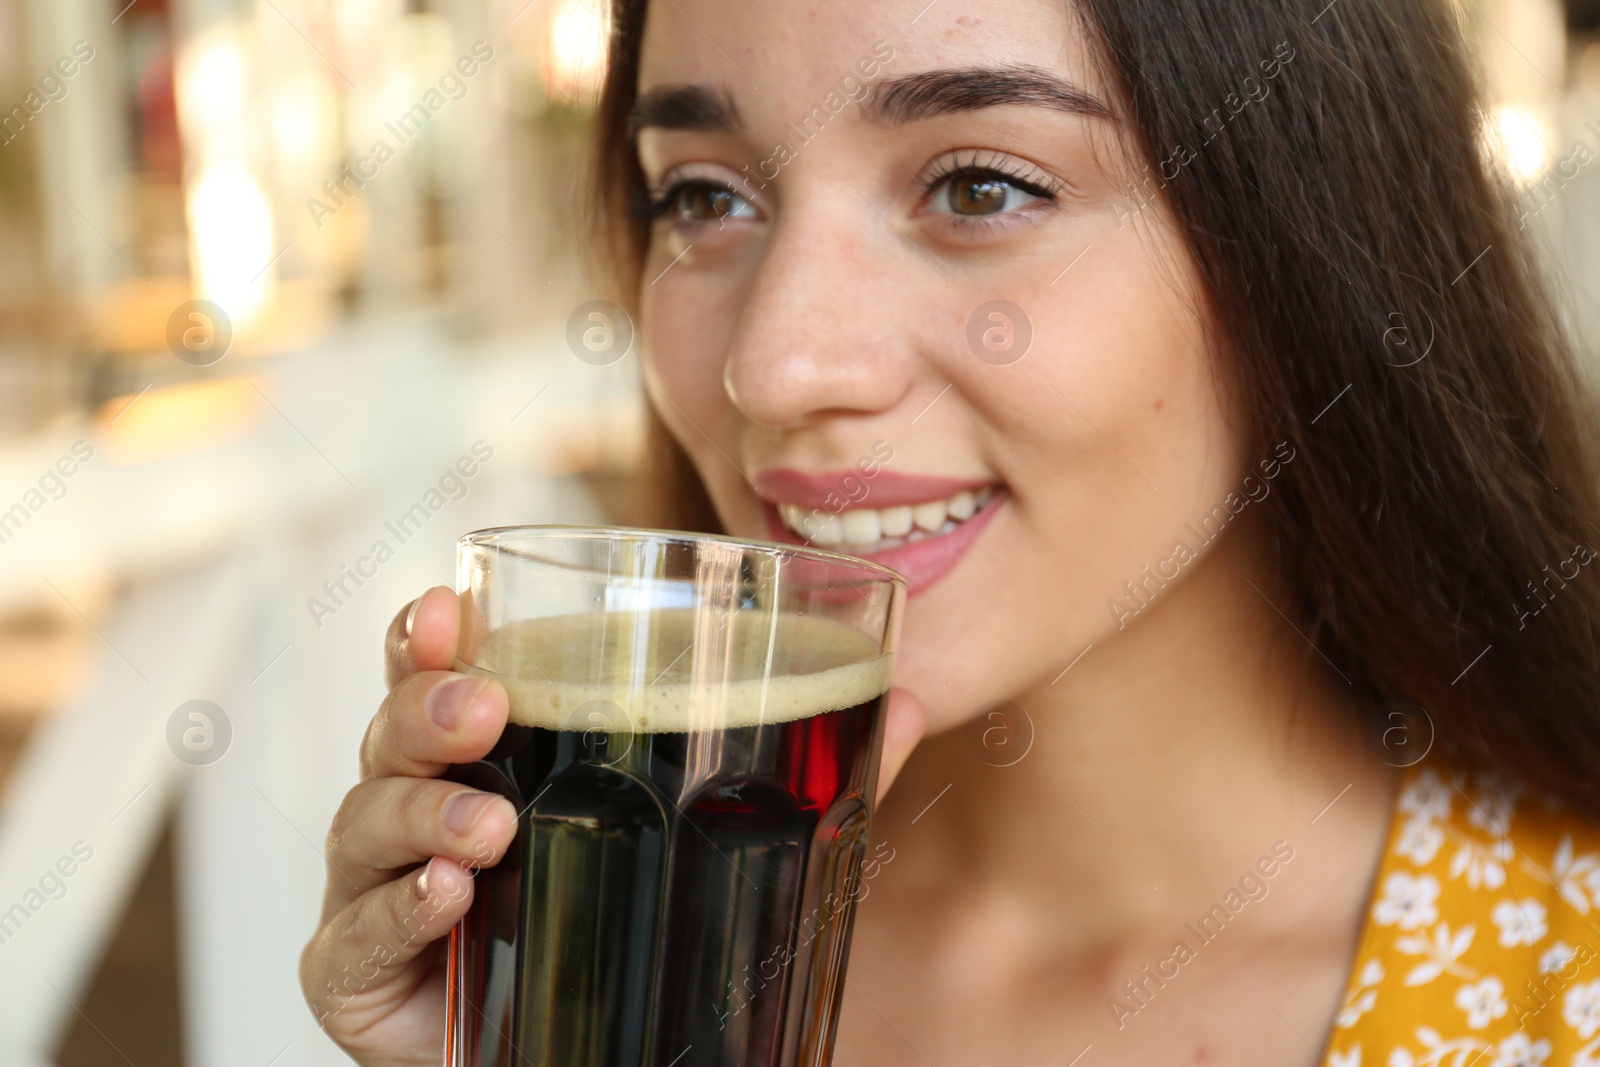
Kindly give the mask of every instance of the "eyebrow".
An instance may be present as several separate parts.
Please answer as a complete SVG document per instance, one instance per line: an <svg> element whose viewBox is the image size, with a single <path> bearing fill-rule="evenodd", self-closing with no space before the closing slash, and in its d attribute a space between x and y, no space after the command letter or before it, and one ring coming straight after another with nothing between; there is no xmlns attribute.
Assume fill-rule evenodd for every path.
<svg viewBox="0 0 1600 1067"><path fill-rule="evenodd" d="M1113 120L1114 111L1092 94L1040 68L1023 65L953 68L914 73L872 83L860 103L862 120L875 125L894 126L945 115L1010 104L1046 106L1069 114ZM741 132L744 126L736 103L728 91L685 83L654 88L637 97L628 117L628 135L635 138L645 127L712 132Z"/></svg>
<svg viewBox="0 0 1600 1067"><path fill-rule="evenodd" d="M972 67L919 72L873 83L862 103L862 118L872 124L897 125L938 116L1007 104L1043 105L1071 114L1108 119L1113 117L1112 109L1091 94L1043 69L1024 65L996 67Z"/></svg>
<svg viewBox="0 0 1600 1067"><path fill-rule="evenodd" d="M646 128L679 130L735 132L742 130L742 120L735 101L726 89L714 89L692 84L672 84L651 89L639 95L632 104L627 121L627 132L630 139Z"/></svg>

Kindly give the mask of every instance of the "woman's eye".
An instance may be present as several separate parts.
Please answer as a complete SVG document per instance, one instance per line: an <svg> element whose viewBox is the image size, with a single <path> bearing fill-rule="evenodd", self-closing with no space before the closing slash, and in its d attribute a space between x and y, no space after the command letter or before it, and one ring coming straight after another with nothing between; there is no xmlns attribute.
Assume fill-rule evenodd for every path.
<svg viewBox="0 0 1600 1067"><path fill-rule="evenodd" d="M1049 193L1028 183L993 172L972 171L952 175L934 188L929 205L934 212L967 217L976 217L997 215L1049 197Z"/></svg>
<svg viewBox="0 0 1600 1067"><path fill-rule="evenodd" d="M718 222L728 218L739 218L755 216L755 210L750 204L727 187L704 182L684 182L669 190L657 204L656 216L669 215L676 221L691 223Z"/></svg>

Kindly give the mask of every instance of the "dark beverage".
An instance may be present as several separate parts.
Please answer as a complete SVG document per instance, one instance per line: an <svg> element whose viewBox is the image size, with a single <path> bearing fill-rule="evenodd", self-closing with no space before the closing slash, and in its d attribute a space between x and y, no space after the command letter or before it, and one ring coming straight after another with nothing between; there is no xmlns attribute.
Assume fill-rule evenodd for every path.
<svg viewBox="0 0 1600 1067"><path fill-rule="evenodd" d="M453 1067L524 1064L540 1067L788 1067L829 1062L880 751L888 663L876 641L843 624L819 618L679 611L601 613L516 622L490 635L469 669L507 682L514 721L487 760L455 770L451 777L505 794L522 811L517 840L501 863L478 873L475 904L452 939Z"/></svg>

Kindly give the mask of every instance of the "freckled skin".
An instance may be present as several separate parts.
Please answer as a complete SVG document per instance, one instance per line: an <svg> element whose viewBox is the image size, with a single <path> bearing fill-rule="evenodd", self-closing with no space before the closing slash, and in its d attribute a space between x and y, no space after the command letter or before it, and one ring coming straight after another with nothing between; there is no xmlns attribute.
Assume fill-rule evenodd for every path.
<svg viewBox="0 0 1600 1067"><path fill-rule="evenodd" d="M1115 102L1092 68L1071 9L1055 0L770 4L733 0L678 0L650 7L641 57L640 88L692 82L731 93L747 126L743 134L647 129L638 140L641 167L657 192L683 178L736 191L743 203L721 226L669 212L653 229L639 323L645 385L662 419L688 453L730 533L765 538L760 504L745 476L771 466L843 471L887 440L895 471L1002 482L1012 495L952 572L907 604L894 678L926 705L927 733L876 814L873 835L896 849L859 908L836 1065L1065 1062L1093 1043L1088 1065L1170 1062L1175 1047L1238 1064L1318 1063L1299 1031L1320 1038L1336 1009L1386 824L1394 775L1363 748L1348 690L1284 621L1293 599L1279 586L1260 507L1252 502L1125 626L1110 606L1271 457L1241 454L1241 419L1216 382L1208 297L1163 202L1151 199L1129 222L1128 171L1114 123L1031 105L995 107L890 127L865 124L854 104L837 114L761 189L739 182L881 40L894 49L877 78L997 63L1037 67ZM1299 850L1260 902L1121 1025L1110 1005L1280 839ZM917 179L975 159L1050 191L1051 200L1011 188L1002 211L980 222L953 216L951 179L929 189ZM974 310L996 298L1019 305L1034 331L1027 355L1004 367L977 358L966 337ZM997 699L1015 702L1031 731L1025 758L1006 765L987 749L979 710ZM1310 819L1348 785L1349 793L1312 829Z"/></svg>
<svg viewBox="0 0 1600 1067"><path fill-rule="evenodd" d="M689 246L689 252L642 294L646 381L672 401L657 405L702 472L718 510L735 530L761 531L756 499L729 456L749 470L784 462L812 469L848 467L879 438L895 446L897 470L1005 480L1015 497L956 575L919 598L918 646L944 669L949 685L921 661L907 663L902 683L922 694L935 729L963 720L979 687L1017 691L1061 670L1063 648L1103 639L1114 620L1104 603L1140 566L1169 554L1186 521L1224 497L1244 473L1223 399L1216 394L1198 336L1191 266L1172 231L1120 225L1120 183L1095 166L1092 121L1034 108L926 122L944 135L867 128L846 111L798 154L759 199L768 221L711 227L696 237L661 229L644 276L654 278ZM1041 27L1011 15L991 14L982 35L962 34L927 58L892 18L865 25L854 8L850 15L816 21L818 35L801 48L747 49L773 90L739 99L759 160L787 133L784 124L822 98L877 39L902 43L885 73L993 60L1001 33L1024 36L1011 59L1053 69L1067 23L1059 11ZM1079 187L1055 213L1033 212L987 242L957 237L926 219L908 219L907 186L931 156L999 144ZM975 358L967 343L967 321L979 304L998 295L1022 307L1035 334L1029 355L1002 370ZM705 136L652 131L640 146L649 176L698 158L694 173L733 182L746 160L731 149L707 154ZM656 64L706 45L692 25L675 15L649 20L643 80L669 80ZM969 603L975 589L987 591L986 621L1034 613L1041 626L976 652ZM723 25L730 40L767 40L773 16L759 5L744 11L688 13L695 23ZM1030 585L1009 580L1018 569L1048 576L1060 599L1041 616ZM673 58L670 81L705 76L715 65L701 56L687 65ZM1174 401L1161 423L1151 423L1148 406L1158 389ZM911 419L948 384L954 388L913 425ZM917 22L934 32L936 6Z"/></svg>

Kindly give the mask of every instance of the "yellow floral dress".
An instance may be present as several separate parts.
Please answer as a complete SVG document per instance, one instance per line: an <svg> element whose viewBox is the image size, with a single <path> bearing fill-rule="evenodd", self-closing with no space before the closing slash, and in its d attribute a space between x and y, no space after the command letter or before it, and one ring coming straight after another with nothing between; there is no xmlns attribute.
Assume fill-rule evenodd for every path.
<svg viewBox="0 0 1600 1067"><path fill-rule="evenodd" d="M1332 1031L1326 1058L1332 1067L1600 1067L1600 829L1538 796L1511 790L1490 780L1429 766L1406 771L1345 997Z"/></svg>

